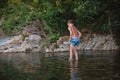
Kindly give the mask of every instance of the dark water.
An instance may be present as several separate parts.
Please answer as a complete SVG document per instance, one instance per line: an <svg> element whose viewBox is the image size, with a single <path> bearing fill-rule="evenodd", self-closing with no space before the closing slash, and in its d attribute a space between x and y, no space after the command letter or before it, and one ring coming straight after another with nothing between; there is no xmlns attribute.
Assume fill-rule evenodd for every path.
<svg viewBox="0 0 120 80"><path fill-rule="evenodd" d="M69 62L68 59L68 52L64 53L46 54L43 55L42 53L16 53L0 54L0 80L120 80L120 56L119 51L87 51L81 52L80 50L79 55L79 61L73 61Z"/></svg>

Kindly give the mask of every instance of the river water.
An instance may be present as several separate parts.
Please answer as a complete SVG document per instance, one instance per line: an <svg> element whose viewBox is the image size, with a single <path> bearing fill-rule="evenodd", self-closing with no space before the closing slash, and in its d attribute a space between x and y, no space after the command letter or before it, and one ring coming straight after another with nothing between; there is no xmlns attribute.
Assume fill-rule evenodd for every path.
<svg viewBox="0 0 120 80"><path fill-rule="evenodd" d="M0 54L0 80L120 80L120 56L119 51L79 51L79 61L68 61L69 54L68 52L54 53L55 54L51 53L47 54L48 53L14 53Z"/></svg>

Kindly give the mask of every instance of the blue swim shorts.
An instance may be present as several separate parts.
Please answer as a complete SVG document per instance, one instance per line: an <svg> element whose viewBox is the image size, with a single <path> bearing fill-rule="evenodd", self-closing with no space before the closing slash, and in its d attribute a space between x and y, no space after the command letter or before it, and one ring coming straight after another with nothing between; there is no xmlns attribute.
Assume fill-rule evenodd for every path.
<svg viewBox="0 0 120 80"><path fill-rule="evenodd" d="M71 38L70 43L74 46L79 46L80 42L80 38Z"/></svg>

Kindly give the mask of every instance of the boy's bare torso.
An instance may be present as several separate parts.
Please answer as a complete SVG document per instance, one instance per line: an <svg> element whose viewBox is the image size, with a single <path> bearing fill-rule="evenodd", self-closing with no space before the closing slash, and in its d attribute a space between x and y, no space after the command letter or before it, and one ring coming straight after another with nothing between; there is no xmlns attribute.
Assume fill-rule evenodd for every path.
<svg viewBox="0 0 120 80"><path fill-rule="evenodd" d="M68 28L70 32L70 38L79 38L80 37L80 33L77 29L76 27L72 26L68 27Z"/></svg>

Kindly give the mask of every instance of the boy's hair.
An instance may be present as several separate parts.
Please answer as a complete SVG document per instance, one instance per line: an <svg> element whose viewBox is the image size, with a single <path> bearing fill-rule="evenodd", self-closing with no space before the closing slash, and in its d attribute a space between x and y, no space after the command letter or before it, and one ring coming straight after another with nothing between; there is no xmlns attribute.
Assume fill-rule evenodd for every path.
<svg viewBox="0 0 120 80"><path fill-rule="evenodd" d="M71 23L74 24L74 21L71 19L67 21L67 23Z"/></svg>

